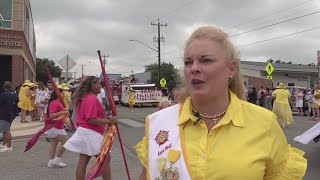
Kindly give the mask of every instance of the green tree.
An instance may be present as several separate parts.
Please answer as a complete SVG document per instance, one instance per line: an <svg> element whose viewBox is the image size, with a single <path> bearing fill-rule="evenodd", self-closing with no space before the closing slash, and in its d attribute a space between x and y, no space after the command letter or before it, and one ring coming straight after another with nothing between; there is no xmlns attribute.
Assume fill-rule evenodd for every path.
<svg viewBox="0 0 320 180"><path fill-rule="evenodd" d="M46 83L48 80L47 72L45 68L44 63L46 63L49 69L52 76L53 77L60 77L61 75L62 69L58 66L57 66L53 60L50 60L46 58L40 59L42 58L37 58L36 61L36 77L37 81L43 81L41 82Z"/></svg>
<svg viewBox="0 0 320 180"><path fill-rule="evenodd" d="M268 63L273 63L275 61L272 59L267 60Z"/></svg>
<svg viewBox="0 0 320 180"><path fill-rule="evenodd" d="M161 71L160 72L160 79L165 78L166 80L166 87L167 87L171 90L172 88L176 88L179 83L180 83L180 79L178 71L171 63L162 62L160 66ZM153 83L158 84L158 65L159 64L156 63L152 64L145 66L145 72L150 72L151 74L151 78L148 83Z"/></svg>

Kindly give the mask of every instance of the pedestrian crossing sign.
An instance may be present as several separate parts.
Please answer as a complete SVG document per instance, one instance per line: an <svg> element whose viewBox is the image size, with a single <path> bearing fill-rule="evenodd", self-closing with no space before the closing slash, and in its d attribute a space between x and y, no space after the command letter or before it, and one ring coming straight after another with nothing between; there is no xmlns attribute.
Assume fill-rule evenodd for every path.
<svg viewBox="0 0 320 180"><path fill-rule="evenodd" d="M268 75L267 78L268 80L272 80L272 76L270 75Z"/></svg>
<svg viewBox="0 0 320 180"><path fill-rule="evenodd" d="M270 63L268 63L265 68L265 69L269 76L270 75L271 75L274 70L274 68L272 64Z"/></svg>

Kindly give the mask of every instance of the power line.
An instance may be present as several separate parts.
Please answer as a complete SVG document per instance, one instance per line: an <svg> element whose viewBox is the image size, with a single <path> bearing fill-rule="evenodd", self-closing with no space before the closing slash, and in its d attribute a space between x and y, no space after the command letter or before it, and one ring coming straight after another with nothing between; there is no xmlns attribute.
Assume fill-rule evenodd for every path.
<svg viewBox="0 0 320 180"><path fill-rule="evenodd" d="M268 25L257 28L250 30L240 33L232 35L229 37L233 37L237 36L251 32L255 31L269 27L273 26L287 22L298 19L308 16L315 14L320 13L320 9L319 11L317 11L307 14L293 18L286 20L275 23Z"/></svg>
<svg viewBox="0 0 320 180"><path fill-rule="evenodd" d="M192 0L186 3L181 6L179 6L165 14L165 15L159 17L158 19L160 19L168 16L172 14L176 11L185 7L191 4L194 0Z"/></svg>
<svg viewBox="0 0 320 180"><path fill-rule="evenodd" d="M264 15L254 19L240 23L227 28L222 29L225 30L231 29L245 24L246 24L256 21L269 16L280 13L281 12L288 10L293 8L307 3L312 1L314 0L308 0L290 7L274 12L272 12L268 14Z"/></svg>
<svg viewBox="0 0 320 180"><path fill-rule="evenodd" d="M310 29L305 30L293 33L280 36L268 39L262 40L263 41L258 41L253 43L241 45L239 46L235 46L238 48L246 46L248 46L261 43L274 40L279 39L290 36L294 35L299 34L310 31L317 29L319 29L320 27L319 25L319 27L315 27Z"/></svg>

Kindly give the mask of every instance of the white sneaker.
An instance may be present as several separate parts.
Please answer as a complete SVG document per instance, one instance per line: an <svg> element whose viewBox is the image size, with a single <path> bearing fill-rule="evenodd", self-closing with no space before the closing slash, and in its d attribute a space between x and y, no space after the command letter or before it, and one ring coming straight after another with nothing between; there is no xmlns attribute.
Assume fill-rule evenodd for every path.
<svg viewBox="0 0 320 180"><path fill-rule="evenodd" d="M50 168L53 168L54 166L53 160L49 160L48 163L48 165L46 165Z"/></svg>
<svg viewBox="0 0 320 180"><path fill-rule="evenodd" d="M7 145L4 145L0 144L0 149L7 147L5 146Z"/></svg>
<svg viewBox="0 0 320 180"><path fill-rule="evenodd" d="M53 161L54 165L58 167L62 168L67 166L68 165L64 163L61 159L62 158L58 158L56 157Z"/></svg>
<svg viewBox="0 0 320 180"><path fill-rule="evenodd" d="M5 146L6 147L3 147L0 151L1 152L9 152L13 151L13 148L11 147L9 148Z"/></svg>

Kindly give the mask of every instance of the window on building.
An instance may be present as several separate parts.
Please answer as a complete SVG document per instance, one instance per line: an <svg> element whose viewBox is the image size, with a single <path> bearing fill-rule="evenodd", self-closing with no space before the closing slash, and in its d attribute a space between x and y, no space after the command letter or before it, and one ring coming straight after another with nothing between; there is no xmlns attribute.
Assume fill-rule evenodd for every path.
<svg viewBox="0 0 320 180"><path fill-rule="evenodd" d="M288 86L294 86L294 83L288 83Z"/></svg>
<svg viewBox="0 0 320 180"><path fill-rule="evenodd" d="M11 28L12 26L12 13L13 11L12 12L13 3L12 5L13 1L11 0L1 0L0 3L0 28Z"/></svg>

